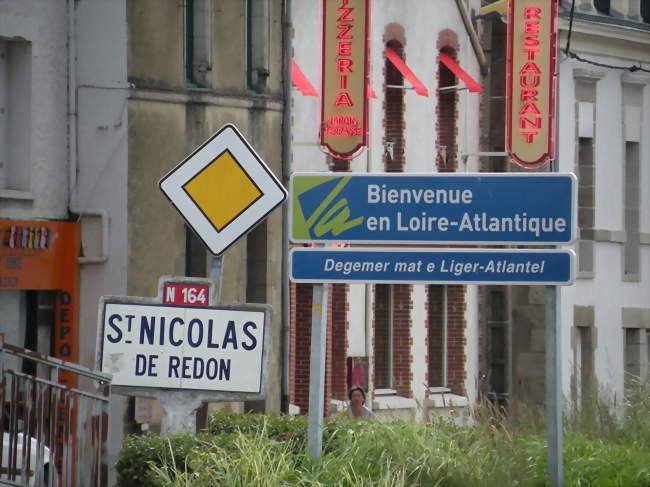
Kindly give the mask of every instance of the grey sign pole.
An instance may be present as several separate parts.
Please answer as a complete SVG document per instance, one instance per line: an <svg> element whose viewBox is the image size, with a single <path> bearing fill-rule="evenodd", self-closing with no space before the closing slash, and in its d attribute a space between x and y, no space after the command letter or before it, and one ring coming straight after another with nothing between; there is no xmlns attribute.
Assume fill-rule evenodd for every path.
<svg viewBox="0 0 650 487"><path fill-rule="evenodd" d="M561 487L563 482L563 400L561 382L561 336L559 324L559 290L557 286L546 286L545 293L545 324L546 346L546 401L547 417L548 473L549 482L552 487Z"/></svg>
<svg viewBox="0 0 650 487"><path fill-rule="evenodd" d="M315 459L320 458L322 451L322 434L324 411L324 391L326 348L327 314L328 292L327 284L315 284L313 288L312 311L312 320L310 358L309 404L308 423L308 453L310 458Z"/></svg>
<svg viewBox="0 0 650 487"><path fill-rule="evenodd" d="M545 286L545 301L546 385L547 443L547 471L550 487L563 487L563 406L561 360L561 335L560 288L556 286ZM557 88L555 100L555 130L557 134L555 154L554 160L551 164L551 172L557 172L559 165L559 145L560 133L556 125L560 115L560 90L557 81L561 61L559 61L554 78ZM572 225L578 225L576 220Z"/></svg>

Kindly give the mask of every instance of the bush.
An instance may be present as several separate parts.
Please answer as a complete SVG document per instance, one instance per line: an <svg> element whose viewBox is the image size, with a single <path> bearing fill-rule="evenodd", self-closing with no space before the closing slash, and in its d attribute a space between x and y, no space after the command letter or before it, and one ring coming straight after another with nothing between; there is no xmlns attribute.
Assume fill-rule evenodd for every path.
<svg viewBox="0 0 650 487"><path fill-rule="evenodd" d="M182 434L163 439L152 436L127 438L117 467L121 486L187 487L268 485L337 486L494 486L545 486L548 482L546 471L546 435L538 409L520 407L516 418L501 411L477 410L477 423L471 427L461 426L442 419L426 424L398 421L390 423L353 421L338 417L324 420L323 457L313 462L306 454L307 418L298 416L237 414L221 410L210 417L206 431L198 435ZM594 401L594 407L569 417L565 426L564 455L565 485L582 485L650 486L650 395L647 388L628 395L629 402L619 420L604 405Z"/></svg>
<svg viewBox="0 0 650 487"><path fill-rule="evenodd" d="M157 485L152 474L152 466L162 467L169 464L176 465L182 465L187 457L196 447L198 443L198 436L188 433L173 435L168 438L163 438L150 434L142 436L131 435L124 438L123 447L115 466L118 476L118 486L123 487L147 487Z"/></svg>

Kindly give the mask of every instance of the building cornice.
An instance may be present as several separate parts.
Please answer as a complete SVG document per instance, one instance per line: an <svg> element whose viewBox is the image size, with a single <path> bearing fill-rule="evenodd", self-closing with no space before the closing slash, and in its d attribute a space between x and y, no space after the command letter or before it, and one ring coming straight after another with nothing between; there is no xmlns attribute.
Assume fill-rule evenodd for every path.
<svg viewBox="0 0 650 487"><path fill-rule="evenodd" d="M587 35L598 38L599 37L609 40L613 38L629 42L647 45L650 45L650 25L642 23L627 21L610 17L604 16L581 14L575 14L572 28L572 32ZM560 31L568 31L569 27L569 20L568 15L563 15L561 19L560 26ZM605 19L613 20L617 21L606 22Z"/></svg>
<svg viewBox="0 0 650 487"><path fill-rule="evenodd" d="M264 110L281 112L283 109L283 103L282 98L262 95L255 95L245 96L220 93L213 90L201 89L194 89L178 90L155 88L147 88L146 87L129 89L129 99L132 100L178 104L187 104L189 103L232 108Z"/></svg>

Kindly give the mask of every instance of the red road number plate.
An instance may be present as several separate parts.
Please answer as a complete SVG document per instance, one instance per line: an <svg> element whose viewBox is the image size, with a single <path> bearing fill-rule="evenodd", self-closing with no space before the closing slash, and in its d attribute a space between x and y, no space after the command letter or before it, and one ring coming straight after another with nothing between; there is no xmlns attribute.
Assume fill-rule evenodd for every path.
<svg viewBox="0 0 650 487"><path fill-rule="evenodd" d="M208 292L209 293L208 286L179 284L165 284L163 291L163 303L165 304L189 306L208 306L209 302Z"/></svg>

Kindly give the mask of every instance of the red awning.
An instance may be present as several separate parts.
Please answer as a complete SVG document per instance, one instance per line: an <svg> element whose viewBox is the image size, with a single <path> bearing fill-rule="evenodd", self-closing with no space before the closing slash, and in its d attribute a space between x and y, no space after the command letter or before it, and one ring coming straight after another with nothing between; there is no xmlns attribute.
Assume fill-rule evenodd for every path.
<svg viewBox="0 0 650 487"><path fill-rule="evenodd" d="M395 51L387 47L385 53L386 57L395 67L413 86L416 93L422 96L428 96L428 91L426 87L408 67Z"/></svg>
<svg viewBox="0 0 650 487"><path fill-rule="evenodd" d="M317 97L318 93L300 69L296 62L292 59L292 82L297 89L305 96L313 96Z"/></svg>
<svg viewBox="0 0 650 487"><path fill-rule="evenodd" d="M366 93L367 97L371 99L375 99L377 98L376 94L373 89L370 83L367 83L366 88Z"/></svg>
<svg viewBox="0 0 650 487"><path fill-rule="evenodd" d="M440 51L439 56L440 61L461 80L466 84L470 92L481 93L483 92L483 88L448 55Z"/></svg>

